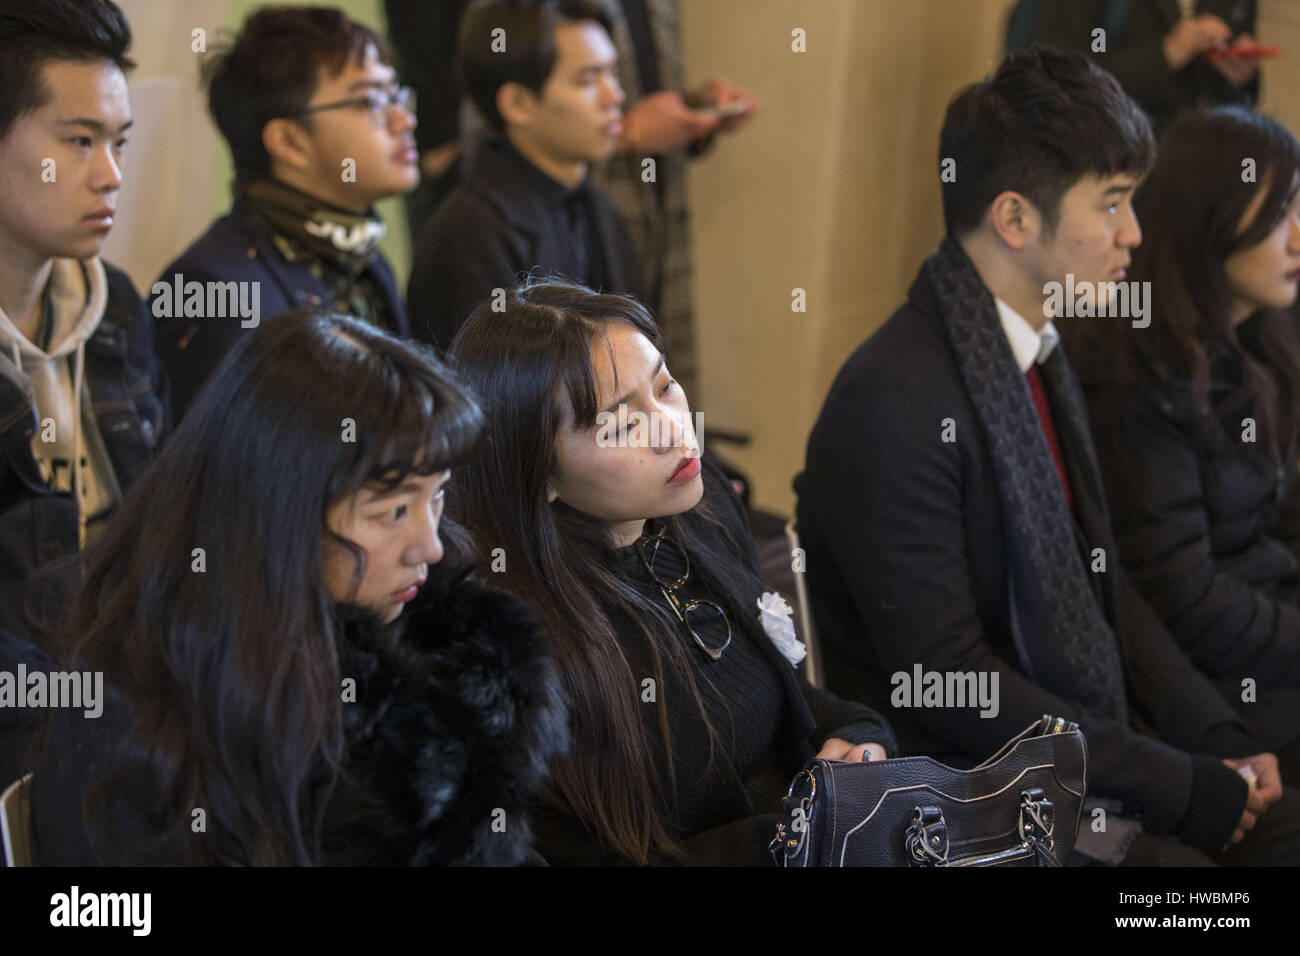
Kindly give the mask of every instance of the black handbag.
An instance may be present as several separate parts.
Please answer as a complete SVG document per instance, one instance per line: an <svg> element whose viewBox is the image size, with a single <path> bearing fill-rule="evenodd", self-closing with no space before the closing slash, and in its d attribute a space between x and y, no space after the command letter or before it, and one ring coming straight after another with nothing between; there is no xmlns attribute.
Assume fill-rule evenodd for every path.
<svg viewBox="0 0 1300 956"><path fill-rule="evenodd" d="M783 802L783 818L769 847L779 866L943 866L1054 866L1062 864L1072 849L1086 792L1086 743L1076 723L1046 715L1011 740L985 762L969 770L957 770L923 756L858 763L814 758L793 780Z"/></svg>

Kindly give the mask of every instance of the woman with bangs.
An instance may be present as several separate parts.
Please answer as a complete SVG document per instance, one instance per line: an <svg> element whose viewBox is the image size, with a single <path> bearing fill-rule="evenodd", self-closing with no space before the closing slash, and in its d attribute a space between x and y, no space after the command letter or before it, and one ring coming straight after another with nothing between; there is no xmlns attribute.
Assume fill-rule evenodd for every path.
<svg viewBox="0 0 1300 956"><path fill-rule="evenodd" d="M41 864L515 864L529 852L528 806L552 755L566 745L565 717L546 647L525 605L444 564L442 511L450 470L473 448L482 426L480 409L426 350L348 316L294 311L264 324L233 351L97 541L68 572L80 578L63 620L46 634L76 670L103 671L107 694L102 718L56 710L31 794L38 859Z"/></svg>
<svg viewBox="0 0 1300 956"><path fill-rule="evenodd" d="M531 602L555 644L556 661L571 712L572 752L555 762L537 817L537 850L551 865L771 865L768 849L789 782L813 755L848 761L882 759L897 748L891 729L879 713L808 685L795 668L804 653L782 598L765 590L746 512L731 484L701 448L686 395L671 376L654 321L640 302L545 277L509 292L502 312L482 305L459 332L451 351L457 370L485 403L487 438L460 470L449 511L472 535L493 580Z"/></svg>
<svg viewBox="0 0 1300 956"><path fill-rule="evenodd" d="M1233 106L1182 117L1163 141L1155 167L1134 198L1144 240L1134 253L1129 280L1149 283L1150 314L1136 323L1127 318L1075 319L1060 325L1069 354L1084 387L1123 564L1179 643L1236 707L1253 735L1277 755L1284 783L1300 783L1300 490L1297 484L1297 436L1300 431L1300 334L1294 307L1300 275L1300 145L1273 119Z"/></svg>

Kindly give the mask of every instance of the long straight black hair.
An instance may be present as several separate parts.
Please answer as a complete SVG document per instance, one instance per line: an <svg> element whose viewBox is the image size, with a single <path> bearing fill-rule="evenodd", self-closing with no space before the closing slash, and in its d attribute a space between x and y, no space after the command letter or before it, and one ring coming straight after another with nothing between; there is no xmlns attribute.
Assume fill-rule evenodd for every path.
<svg viewBox="0 0 1300 956"><path fill-rule="evenodd" d="M574 745L568 757L553 765L549 797L575 814L621 857L639 863L679 856L681 835L674 831L668 807L679 787L695 781L677 781L664 694L657 698L659 728L668 758L669 781L659 781L641 714L638 683L614 633L614 618L635 621L652 657L659 687L668 668L691 689L695 705L709 727L690 661L677 633L681 626L660 602L648 601L619 569L613 535L606 524L559 501L547 502L547 480L556 468L556 439L565 423L565 401L575 427L596 426L600 398L592 356L612 323L626 323L659 347L660 332L646 308L630 297L602 293L552 277L533 281L507 293L503 312L484 305L475 311L452 343L451 359L459 375L482 397L488 435L458 474L448 511L472 533L487 574L491 549L504 548L506 569L489 577L532 602L554 641L556 659L570 707ZM707 498L689 512L662 520L665 532L689 550L692 569L725 606L733 625L764 641L752 603L763 583L746 556L746 549L712 513ZM716 750L710 728L710 768Z"/></svg>
<svg viewBox="0 0 1300 956"><path fill-rule="evenodd" d="M342 617L325 584L323 549L329 536L356 555L355 583L364 576L364 551L327 529L326 509L370 484L395 488L408 473L431 474L453 466L473 446L482 425L479 409L424 347L397 339L351 316L297 310L267 321L235 346L158 456L143 472L94 544L80 554L81 584L57 633L76 636L71 655L97 669L124 695L136 721L129 748L84 796L91 841L105 863L309 864L318 862L321 821L343 757L338 641ZM149 821L152 833L118 834L114 823L122 810ZM206 834L190 830L196 807L206 814Z"/></svg>
<svg viewBox="0 0 1300 956"><path fill-rule="evenodd" d="M1071 352L1083 366L1100 368L1120 383L1134 382L1140 361L1168 381L1188 382L1194 410L1193 433L1199 440L1213 424L1210 394L1211 357L1222 350L1240 357L1244 380L1227 401L1239 429L1242 413L1256 418L1259 449L1280 463L1300 432L1300 338L1293 313L1270 309L1247 327L1234 327L1230 313L1231 294L1224 266L1228 258L1263 241L1285 216L1300 187L1300 145L1275 119L1238 107L1221 107L1203 112L1189 112L1176 121L1162 142L1152 174L1137 190L1134 206L1145 237L1134 251L1129 280L1151 282L1150 326L1138 329L1121 320L1076 320L1071 326ZM1099 433L1116 435L1124 414L1122 391L1093 411ZM1241 219L1262 189L1266 193L1254 220L1239 234ZM1252 162L1255 177L1245 176L1245 159Z"/></svg>

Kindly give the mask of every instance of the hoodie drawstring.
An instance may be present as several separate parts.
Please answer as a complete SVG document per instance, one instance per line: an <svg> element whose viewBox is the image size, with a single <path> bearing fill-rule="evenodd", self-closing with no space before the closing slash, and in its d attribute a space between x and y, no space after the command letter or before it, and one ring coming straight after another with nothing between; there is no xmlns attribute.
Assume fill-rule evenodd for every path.
<svg viewBox="0 0 1300 956"><path fill-rule="evenodd" d="M78 344L74 366L74 381L73 395L75 412L73 426L73 468L72 489L73 499L76 503L79 517L79 545L84 545L85 541L86 517L80 492L81 480L80 431L81 425L84 376L84 337Z"/></svg>
<svg viewBox="0 0 1300 956"><path fill-rule="evenodd" d="M80 434L85 364L84 355L84 339L78 345L74 362L73 398L75 411L73 418L72 452L73 462L71 491L74 500L77 504L79 517L79 544L84 544L86 526L80 493L81 478ZM16 337L11 343L13 360L19 371L23 370L22 357ZM31 397L32 406L39 429L41 420L36 394L33 390Z"/></svg>

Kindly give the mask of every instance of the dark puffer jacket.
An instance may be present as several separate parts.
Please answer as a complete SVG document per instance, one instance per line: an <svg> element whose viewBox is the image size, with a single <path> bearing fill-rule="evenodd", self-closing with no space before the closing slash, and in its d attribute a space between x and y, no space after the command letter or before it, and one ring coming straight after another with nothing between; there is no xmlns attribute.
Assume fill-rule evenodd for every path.
<svg viewBox="0 0 1300 956"><path fill-rule="evenodd" d="M1300 504L1295 449L1286 450L1279 468L1264 447L1264 436L1246 420L1254 418L1248 399L1241 397L1242 359L1224 348L1211 357L1210 415L1198 414L1191 382L1159 375L1149 361L1137 359L1132 382L1117 382L1108 361L1088 359L1079 349L1079 377L1086 393L1122 560L1142 593L1195 663L1207 674L1237 684L1249 676L1261 687L1300 687L1300 609L1296 604L1300 543ZM1070 326L1062 329L1070 346Z"/></svg>

